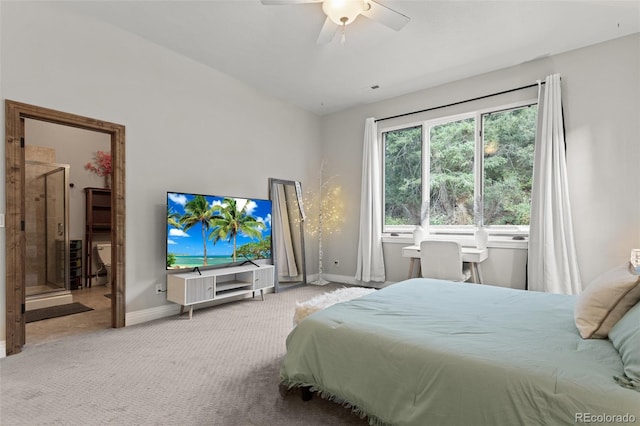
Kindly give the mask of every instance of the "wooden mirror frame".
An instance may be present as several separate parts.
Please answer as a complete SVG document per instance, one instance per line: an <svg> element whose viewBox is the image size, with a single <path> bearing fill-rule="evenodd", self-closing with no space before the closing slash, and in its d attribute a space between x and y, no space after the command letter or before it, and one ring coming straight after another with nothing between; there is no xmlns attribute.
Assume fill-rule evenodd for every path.
<svg viewBox="0 0 640 426"><path fill-rule="evenodd" d="M27 118L109 134L111 141L112 164L111 221L112 225L111 233L113 268L112 280L111 327L116 328L125 327L125 157L125 127L121 125L13 101L5 99L5 180L6 202L5 238L6 258L6 355L18 354L25 343L25 272L26 240L23 228L25 217L25 165L24 142L24 119Z"/></svg>

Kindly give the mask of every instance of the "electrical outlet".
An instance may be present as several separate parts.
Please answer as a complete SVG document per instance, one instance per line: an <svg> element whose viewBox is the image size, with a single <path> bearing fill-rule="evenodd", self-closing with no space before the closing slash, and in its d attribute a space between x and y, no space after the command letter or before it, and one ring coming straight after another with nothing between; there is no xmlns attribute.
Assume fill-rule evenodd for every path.
<svg viewBox="0 0 640 426"><path fill-rule="evenodd" d="M158 294L162 292L162 284L156 284L155 291L156 289L156 294Z"/></svg>

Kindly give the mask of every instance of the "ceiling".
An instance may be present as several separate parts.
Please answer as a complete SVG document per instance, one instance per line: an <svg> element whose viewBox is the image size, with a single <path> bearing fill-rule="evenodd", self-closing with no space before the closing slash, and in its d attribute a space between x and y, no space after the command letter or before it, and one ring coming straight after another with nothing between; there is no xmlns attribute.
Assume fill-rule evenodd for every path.
<svg viewBox="0 0 640 426"><path fill-rule="evenodd" d="M316 39L325 19L320 4L265 6L259 0L157 1L86 1L61 3L75 12L112 24L232 76L259 90L319 115L323 115L400 95L623 36L640 31L640 1L520 1L409 1L377 0L383 4L410 17L410 21L401 31L395 31L362 16L346 28L346 44L341 44L338 36L330 44L318 45Z"/></svg>

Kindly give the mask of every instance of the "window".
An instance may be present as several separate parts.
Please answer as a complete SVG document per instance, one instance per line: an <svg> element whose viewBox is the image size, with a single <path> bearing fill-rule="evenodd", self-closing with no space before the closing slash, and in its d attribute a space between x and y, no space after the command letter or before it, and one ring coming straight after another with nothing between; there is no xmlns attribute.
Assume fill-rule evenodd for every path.
<svg viewBox="0 0 640 426"><path fill-rule="evenodd" d="M384 137L385 191L385 225L415 225L420 217L422 194L422 126L395 130L383 133Z"/></svg>
<svg viewBox="0 0 640 426"><path fill-rule="evenodd" d="M475 133L475 117L470 117L433 125L427 127L429 131L428 145L430 154L428 171L429 193L424 195L429 196L429 225L473 225L474 183Z"/></svg>
<svg viewBox="0 0 640 426"><path fill-rule="evenodd" d="M499 231L528 231L537 111L537 105L529 103L429 121L400 128L382 130L381 135L384 145L384 232L410 232L417 223L428 223L434 232L454 232L464 230L481 223Z"/></svg>

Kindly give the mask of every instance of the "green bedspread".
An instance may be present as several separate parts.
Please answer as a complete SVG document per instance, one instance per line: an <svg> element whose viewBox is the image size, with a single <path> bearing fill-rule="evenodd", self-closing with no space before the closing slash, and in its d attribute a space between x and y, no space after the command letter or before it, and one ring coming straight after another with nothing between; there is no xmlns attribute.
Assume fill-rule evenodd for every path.
<svg viewBox="0 0 640 426"><path fill-rule="evenodd" d="M582 340L574 324L573 309L575 297L426 279L411 279L358 299L341 303L310 315L291 332L287 340L287 353L281 369L281 382L289 386L310 386L324 396L349 405L359 412L368 416L371 424L436 426L451 425L555 425L591 423L595 420L606 420L602 424L621 424L622 415L640 425L640 393L620 386L612 378L623 374L621 358L609 340Z"/></svg>

